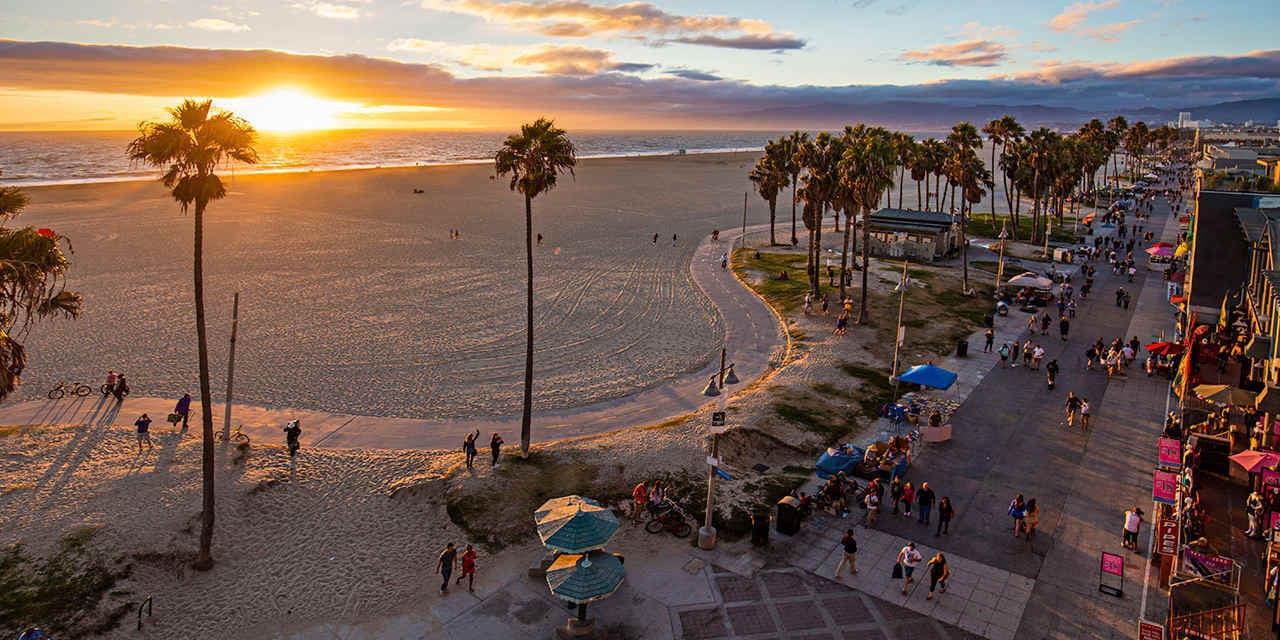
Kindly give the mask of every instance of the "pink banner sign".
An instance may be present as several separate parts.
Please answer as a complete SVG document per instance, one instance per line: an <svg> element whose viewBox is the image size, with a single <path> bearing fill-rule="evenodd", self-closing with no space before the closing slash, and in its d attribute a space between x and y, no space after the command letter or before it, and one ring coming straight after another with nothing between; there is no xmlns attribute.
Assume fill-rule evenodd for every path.
<svg viewBox="0 0 1280 640"><path fill-rule="evenodd" d="M1181 459L1181 445L1179 440L1168 438L1160 438L1158 442L1158 464L1162 467L1180 468Z"/></svg>
<svg viewBox="0 0 1280 640"><path fill-rule="evenodd" d="M1101 570L1103 573L1120 576L1124 576L1124 556L1103 552L1101 556Z"/></svg>
<svg viewBox="0 0 1280 640"><path fill-rule="evenodd" d="M1264 469L1261 474L1264 494L1280 494L1280 472Z"/></svg>
<svg viewBox="0 0 1280 640"><path fill-rule="evenodd" d="M1233 567L1232 559L1228 557L1197 552L1189 547L1183 547L1183 561L1181 569L1184 574L1203 577L1229 584Z"/></svg>
<svg viewBox="0 0 1280 640"><path fill-rule="evenodd" d="M1153 480L1153 490L1152 497L1153 501L1165 504L1176 504L1177 500L1177 473L1175 472L1158 469L1154 471Z"/></svg>

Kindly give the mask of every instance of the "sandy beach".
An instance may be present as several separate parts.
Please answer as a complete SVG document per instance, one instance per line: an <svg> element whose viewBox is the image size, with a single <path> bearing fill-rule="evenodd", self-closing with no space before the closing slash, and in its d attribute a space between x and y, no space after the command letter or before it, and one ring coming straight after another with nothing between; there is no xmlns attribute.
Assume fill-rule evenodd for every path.
<svg viewBox="0 0 1280 640"><path fill-rule="evenodd" d="M236 372L236 399L247 404L382 416L449 419L508 415L518 410L523 369L523 202L485 165L457 166L230 177L230 196L212 206L206 222L206 288L215 397L221 398L233 291L241 291L241 320ZM703 367L716 352L723 329L717 312L691 282L687 264L699 240L715 229L741 225L742 196L753 153L583 160L576 175L535 202L535 231L545 237L536 251L536 411L553 411L619 398ZM85 313L79 320L46 323L29 338L30 363L18 400L39 397L59 379L97 382L109 367L129 373L135 393L172 398L196 388L194 321L190 308L190 221L156 182L31 188L27 224L51 227L71 238L75 248L69 286L85 294ZM749 199L751 222L767 221L767 209L754 193ZM461 240L449 241L448 229L460 228Z"/></svg>

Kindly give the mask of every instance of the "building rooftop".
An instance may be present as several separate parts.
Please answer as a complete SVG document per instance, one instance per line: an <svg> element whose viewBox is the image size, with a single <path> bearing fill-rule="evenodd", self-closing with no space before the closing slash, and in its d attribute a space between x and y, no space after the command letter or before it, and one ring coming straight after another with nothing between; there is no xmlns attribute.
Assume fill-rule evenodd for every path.
<svg viewBox="0 0 1280 640"><path fill-rule="evenodd" d="M873 225L913 227L923 230L934 230L950 227L954 222L953 216L947 213L927 211L896 209L889 209L885 208L872 213L870 220Z"/></svg>

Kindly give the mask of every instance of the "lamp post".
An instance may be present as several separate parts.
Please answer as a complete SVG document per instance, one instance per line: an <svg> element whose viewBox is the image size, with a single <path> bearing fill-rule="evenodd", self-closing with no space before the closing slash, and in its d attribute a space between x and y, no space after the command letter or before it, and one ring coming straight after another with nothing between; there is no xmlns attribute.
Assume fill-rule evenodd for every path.
<svg viewBox="0 0 1280 640"><path fill-rule="evenodd" d="M707 459L708 471L706 507L703 526L698 530L698 545L700 549L709 550L716 548L717 532L713 524L715 485L719 463L718 456L718 435L725 431L727 393L723 391L726 384L737 384L739 380L733 370L733 363L726 364L727 350L722 346L719 371L715 372L702 392L704 396L718 398L717 409L712 415L712 421L710 429L710 452Z"/></svg>
<svg viewBox="0 0 1280 640"><path fill-rule="evenodd" d="M905 302L905 296L908 284L908 261L904 259L902 278L900 283L897 288L900 293L900 301L898 318L895 337L895 345L890 378L893 383L893 401L897 400L898 387L897 370L900 348L903 344L905 340L904 329L902 322Z"/></svg>

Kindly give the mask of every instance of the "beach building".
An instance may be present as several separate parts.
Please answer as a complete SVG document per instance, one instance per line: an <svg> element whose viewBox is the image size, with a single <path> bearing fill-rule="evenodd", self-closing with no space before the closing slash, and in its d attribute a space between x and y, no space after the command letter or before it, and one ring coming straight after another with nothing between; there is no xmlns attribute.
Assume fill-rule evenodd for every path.
<svg viewBox="0 0 1280 640"><path fill-rule="evenodd" d="M1258 163L1258 149L1242 147L1233 145L1206 144L1204 151L1203 162L1198 166L1202 168L1217 171L1253 173L1260 173Z"/></svg>
<svg viewBox="0 0 1280 640"><path fill-rule="evenodd" d="M958 228L953 216L939 212L897 209L882 209L873 213L870 218L870 241L869 251L873 256L900 259L908 259L919 262L931 262L958 249Z"/></svg>
<svg viewBox="0 0 1280 640"><path fill-rule="evenodd" d="M1251 251L1249 238L1260 237L1260 230L1242 233L1242 227L1245 223L1237 214L1238 210L1269 208L1280 205L1280 196L1248 192L1202 190L1198 194L1190 222L1191 254L1186 279L1188 311L1192 312L1205 321L1218 318L1225 297L1239 289L1249 278ZM1255 219L1246 214L1251 230L1256 224Z"/></svg>

